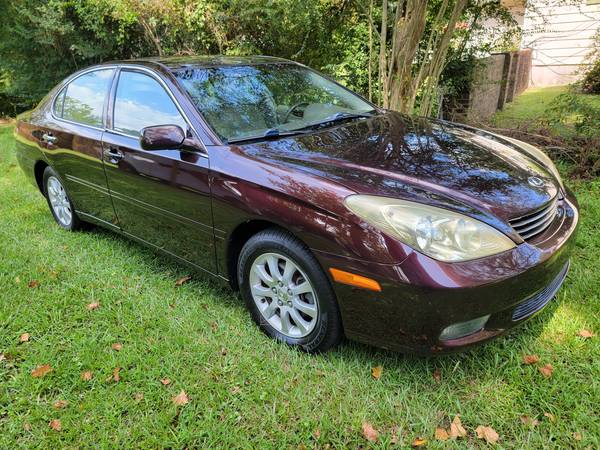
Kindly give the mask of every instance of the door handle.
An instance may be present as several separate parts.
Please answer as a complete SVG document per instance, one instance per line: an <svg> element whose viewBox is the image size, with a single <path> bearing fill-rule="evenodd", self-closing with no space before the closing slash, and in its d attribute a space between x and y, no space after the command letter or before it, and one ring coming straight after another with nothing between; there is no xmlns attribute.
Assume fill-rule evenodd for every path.
<svg viewBox="0 0 600 450"><path fill-rule="evenodd" d="M119 161L124 158L124 156L123 152L116 148L112 147L108 148L110 149L104 151L104 155L106 160L111 163L115 164Z"/></svg>
<svg viewBox="0 0 600 450"><path fill-rule="evenodd" d="M49 133L43 133L41 139L43 141L49 144L53 144L59 139L51 133L47 132Z"/></svg>

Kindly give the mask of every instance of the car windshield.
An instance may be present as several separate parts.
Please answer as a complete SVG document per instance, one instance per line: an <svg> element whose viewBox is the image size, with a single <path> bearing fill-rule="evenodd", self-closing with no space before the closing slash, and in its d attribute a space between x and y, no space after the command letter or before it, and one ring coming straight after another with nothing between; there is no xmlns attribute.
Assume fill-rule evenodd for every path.
<svg viewBox="0 0 600 450"><path fill-rule="evenodd" d="M343 120L358 119L374 112L373 106L346 89L311 70L295 64L273 63L259 65L212 67L208 68L188 67L174 70L174 74L180 83L190 95L196 106L213 129L220 137L228 142L292 134L315 125Z"/></svg>

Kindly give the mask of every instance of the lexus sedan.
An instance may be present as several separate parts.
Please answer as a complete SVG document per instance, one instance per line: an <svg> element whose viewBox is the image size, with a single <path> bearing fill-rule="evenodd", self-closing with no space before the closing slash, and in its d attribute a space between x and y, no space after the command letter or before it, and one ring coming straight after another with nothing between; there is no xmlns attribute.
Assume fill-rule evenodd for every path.
<svg viewBox="0 0 600 450"><path fill-rule="evenodd" d="M342 337L403 352L444 353L488 340L531 318L551 301L566 277L578 219L577 200L563 184L553 162L540 150L524 142L455 123L406 116L376 106L332 80L298 63L270 57L178 57L113 62L90 67L71 75L52 90L35 109L19 116L15 132L19 165L44 196L57 225L71 231L89 222L121 233L239 289L252 318L267 335L308 352L325 351L338 343Z"/></svg>

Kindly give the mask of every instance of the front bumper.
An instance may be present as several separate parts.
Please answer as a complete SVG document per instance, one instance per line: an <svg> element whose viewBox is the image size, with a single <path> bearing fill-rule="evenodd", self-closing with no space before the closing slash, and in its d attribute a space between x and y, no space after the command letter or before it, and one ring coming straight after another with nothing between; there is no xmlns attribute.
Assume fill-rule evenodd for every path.
<svg viewBox="0 0 600 450"><path fill-rule="evenodd" d="M333 283L339 303L345 332L348 338L387 349L413 353L442 353L454 351L482 342L499 335L531 318L546 306L558 290L565 278L575 238L578 221L578 213L575 199L569 194L563 202L561 214L545 232L528 243L523 243L512 250L495 256L461 263L442 263L414 251L401 263L396 265L375 264L317 252L317 256L325 269L333 267L352 272L377 280L383 288L380 293ZM443 341L439 339L442 330L453 324L470 320L487 315L491 315L482 329L462 338Z"/></svg>

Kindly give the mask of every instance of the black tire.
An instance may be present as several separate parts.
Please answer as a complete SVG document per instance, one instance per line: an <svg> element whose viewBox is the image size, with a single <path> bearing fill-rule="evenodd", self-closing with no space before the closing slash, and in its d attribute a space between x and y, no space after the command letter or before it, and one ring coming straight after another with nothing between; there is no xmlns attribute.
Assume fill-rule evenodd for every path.
<svg viewBox="0 0 600 450"><path fill-rule="evenodd" d="M339 343L343 335L342 323L336 298L329 280L316 259L307 246L290 234L277 228L271 228L258 233L249 239L241 250L238 261L237 276L241 294L245 301L253 319L267 335L309 353L323 352L333 347ZM317 298L311 297L312 301L318 303L318 312L316 316L314 327L307 336L299 337L291 337L282 333L269 323L260 311L252 295L250 284L250 273L253 263L261 256L270 253L276 253L284 256L294 263L307 278ZM272 298L270 302L276 301Z"/></svg>
<svg viewBox="0 0 600 450"><path fill-rule="evenodd" d="M55 170L48 166L45 169L43 175L43 193L46 199L52 215L58 225L65 230L71 231L80 230L84 225L75 212L75 209L62 180ZM49 180L52 178L57 179L63 189L71 212L71 219L67 223L57 215L53 206L48 192L49 186Z"/></svg>

